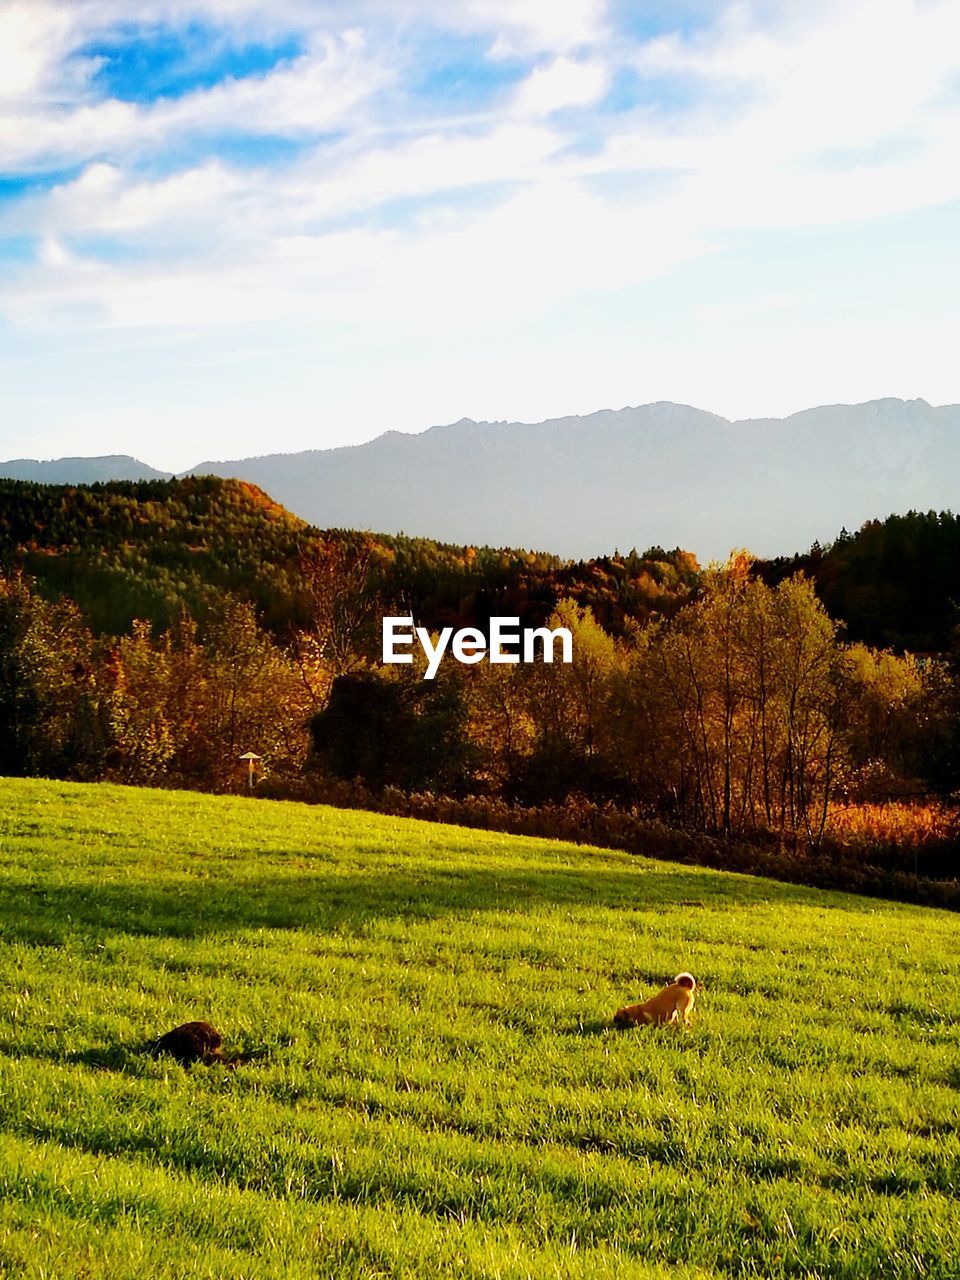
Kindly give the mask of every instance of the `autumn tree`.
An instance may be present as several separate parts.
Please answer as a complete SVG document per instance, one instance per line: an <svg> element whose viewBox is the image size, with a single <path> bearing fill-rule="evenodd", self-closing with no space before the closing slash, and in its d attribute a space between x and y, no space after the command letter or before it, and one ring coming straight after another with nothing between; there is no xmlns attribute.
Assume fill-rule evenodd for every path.
<svg viewBox="0 0 960 1280"><path fill-rule="evenodd" d="M391 785L411 791L432 791L452 795L466 790L472 776L476 750L467 738L467 711L462 680L455 674L427 683L408 671L382 676L367 671L341 675L334 682L328 703L310 722L315 759L322 769L340 778L360 781L377 790Z"/></svg>
<svg viewBox="0 0 960 1280"><path fill-rule="evenodd" d="M684 608L671 623L653 628L634 650L631 667L622 686L627 703L636 711L635 731L646 741L627 750L633 767L645 770L648 793L651 772L685 820L712 832L736 836L752 829L774 830L786 839L820 840L841 749L839 702L841 651L834 626L817 599L809 582L797 576L772 589L750 575L742 558L707 576L698 601ZM617 721L629 737L629 722L620 711Z"/></svg>
<svg viewBox="0 0 960 1280"><path fill-rule="evenodd" d="M844 658L844 734L850 755L851 773L846 786L860 799L882 799L910 788L922 768L922 740L929 727L928 717L930 681L925 680L925 665L914 656L870 649L861 643L846 647Z"/></svg>
<svg viewBox="0 0 960 1280"><path fill-rule="evenodd" d="M107 748L108 736L97 646L75 606L69 600L51 605L35 594L25 576L18 573L0 577L0 772L10 774L84 777L97 776Z"/></svg>
<svg viewBox="0 0 960 1280"><path fill-rule="evenodd" d="M207 704L209 686L207 657L197 635L197 624L185 612L156 640L148 622L135 620L130 636L121 637L112 648L110 667L113 682L110 703L112 743L110 775L125 781L146 784L168 781L206 785L212 781L210 763L213 753Z"/></svg>
<svg viewBox="0 0 960 1280"><path fill-rule="evenodd" d="M230 597L213 620L208 623L205 650L206 678L205 717L210 756L208 764L213 780L224 786L235 773L238 754L253 749L275 767L300 768L305 757L307 744L306 721L312 703L299 677L295 663L258 624L254 608L251 603Z"/></svg>
<svg viewBox="0 0 960 1280"><path fill-rule="evenodd" d="M364 666L365 652L370 648L373 629L373 616L378 598L377 567L382 554L369 539L362 538L347 540L340 538L316 539L301 545L298 561L300 587L310 624L296 633L294 651L304 683L315 703L323 702L333 679Z"/></svg>
<svg viewBox="0 0 960 1280"><path fill-rule="evenodd" d="M617 747L609 735L611 688L619 659L616 641L601 628L591 609L564 598L548 618L546 629L566 628L571 634L571 663L561 663L559 646L551 664L545 661L541 650L535 662L526 666L520 678L525 690L528 714L535 727L535 740L529 754L514 766L511 795L529 804L556 801L573 792L614 799L622 791Z"/></svg>
<svg viewBox="0 0 960 1280"><path fill-rule="evenodd" d="M509 790L511 781L517 777L523 762L533 751L537 740L539 719L524 670L516 664L495 665L483 661L471 670L466 682L466 696L469 714L469 736L478 751L480 776L487 787L494 791Z"/></svg>

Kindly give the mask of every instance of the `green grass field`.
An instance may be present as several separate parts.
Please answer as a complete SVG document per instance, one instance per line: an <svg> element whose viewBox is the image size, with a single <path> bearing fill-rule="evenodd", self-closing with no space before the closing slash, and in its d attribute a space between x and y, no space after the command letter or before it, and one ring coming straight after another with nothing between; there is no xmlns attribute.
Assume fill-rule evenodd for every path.
<svg viewBox="0 0 960 1280"><path fill-rule="evenodd" d="M558 844L306 806L96 786L2 780L0 792L0 1275L37 1278L352 1277L955 1277L960 1275L960 920L956 916ZM612 1031L608 1017L620 1002L644 997L685 967L706 984L693 1027ZM263 1055L233 1071L155 1060L139 1050L154 1035L188 1018L209 1018L230 1047Z"/></svg>

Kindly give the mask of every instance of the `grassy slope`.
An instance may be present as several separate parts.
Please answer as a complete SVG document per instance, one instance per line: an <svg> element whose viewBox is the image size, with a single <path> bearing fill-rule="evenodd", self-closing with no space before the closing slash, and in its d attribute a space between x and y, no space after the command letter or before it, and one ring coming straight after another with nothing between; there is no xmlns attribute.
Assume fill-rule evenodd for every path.
<svg viewBox="0 0 960 1280"><path fill-rule="evenodd" d="M2 781L0 794L0 1274L20 1277L145 1277L612 1276L953 1276L959 1251L957 1098L960 1085L960 919L954 916L543 842L303 806L55 783ZM701 976L707 988L694 1029L612 1032L602 1021L623 999L639 998L682 967ZM210 1017L234 1046L268 1053L233 1072L157 1062L135 1051L146 1038L191 1017Z"/></svg>

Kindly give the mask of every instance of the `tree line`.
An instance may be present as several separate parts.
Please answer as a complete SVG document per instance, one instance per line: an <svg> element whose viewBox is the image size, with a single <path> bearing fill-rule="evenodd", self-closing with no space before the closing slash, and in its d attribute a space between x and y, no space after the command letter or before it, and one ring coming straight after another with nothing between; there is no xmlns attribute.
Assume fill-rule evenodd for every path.
<svg viewBox="0 0 960 1280"><path fill-rule="evenodd" d="M381 789L495 797L520 806L557 804L575 793L601 803L641 810L691 830L729 837L774 836L783 844L817 847L833 801L954 788L958 712L956 671L949 661L896 654L846 642L803 574L768 586L743 555L703 575L697 596L671 616L634 621L620 634L610 634L587 607L568 597L554 608L547 623L572 630L572 664L443 665L436 681L423 681L417 667L381 667L363 651L363 634L385 607L358 556L334 576L313 562L313 617L282 643L263 625L252 602L230 596L202 626L185 611L159 633L145 621L120 636L96 635L72 601L47 601L21 572L0 578L0 772L221 789L239 785L237 756L254 749L277 780L315 772Z"/></svg>
<svg viewBox="0 0 960 1280"><path fill-rule="evenodd" d="M811 564L756 562L744 553L706 571L686 552L655 548L573 564L542 553L444 545L429 540L310 529L248 484L204 478L72 488L0 481L0 772L218 789L239 785L237 757L250 749L263 756L274 787L305 777L337 779L369 790L484 798L525 809L561 804L574 795L711 835L818 848L835 804L952 794L960 787L960 669L946 631L938 650L920 654L858 640L826 604L826 580L803 570L825 564L884 565L902 540L955 536L954 517L911 517L871 526L812 557ZM437 680L425 683L418 668L379 666L379 624L383 614L409 614L426 627L485 626L493 614L572 630L572 665L443 666Z"/></svg>
<svg viewBox="0 0 960 1280"><path fill-rule="evenodd" d="M955 674L949 664L845 643L808 579L798 574L771 587L753 573L744 555L704 575L697 597L672 616L638 622L621 637L602 629L590 609L562 600L548 622L571 629L574 661L569 665L443 665L435 682L423 682L416 667L355 671L336 678L327 704L311 721L314 757L327 771L377 787L495 795L524 806L560 803L573 792L609 804L637 807L695 830L723 836L775 835L782 841L816 847L822 839L831 802L952 789L956 782L951 766L956 725Z"/></svg>
<svg viewBox="0 0 960 1280"><path fill-rule="evenodd" d="M802 570L813 582L830 615L845 623L847 637L876 646L919 652L944 652L950 649L960 615L960 518L949 512L914 512L866 522L854 535L844 530L832 544L814 546L805 554L757 562L754 571L771 585Z"/></svg>
<svg viewBox="0 0 960 1280"><path fill-rule="evenodd" d="M156 633L171 626L184 610L200 623L220 612L231 595L252 602L264 627L282 644L313 623L316 576L356 575L355 563L362 560L367 584L430 627L484 625L493 614L518 614L530 625L541 624L562 597L571 596L590 606L607 629L622 630L630 618L674 611L695 591L700 567L690 553L653 548L573 563L544 552L444 544L429 539L311 528L254 486L238 480L204 476L165 481L115 482L85 486L46 485L0 479L0 567L8 574L22 569L47 600L74 600L93 631L103 636L129 633L136 622L148 621ZM371 652L376 639L371 633L363 642Z"/></svg>

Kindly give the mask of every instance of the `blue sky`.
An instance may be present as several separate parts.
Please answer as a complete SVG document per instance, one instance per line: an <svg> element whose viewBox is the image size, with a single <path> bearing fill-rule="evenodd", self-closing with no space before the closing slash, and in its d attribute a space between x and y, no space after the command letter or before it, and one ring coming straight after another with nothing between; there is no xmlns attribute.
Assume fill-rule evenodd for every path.
<svg viewBox="0 0 960 1280"><path fill-rule="evenodd" d="M0 457L128 452L173 471L210 459L360 442L388 429L414 431L462 417L527 420L670 398L734 417L784 414L819 403L897 396L959 402L960 8L953 0L742 0L326 0L0 0Z"/></svg>

